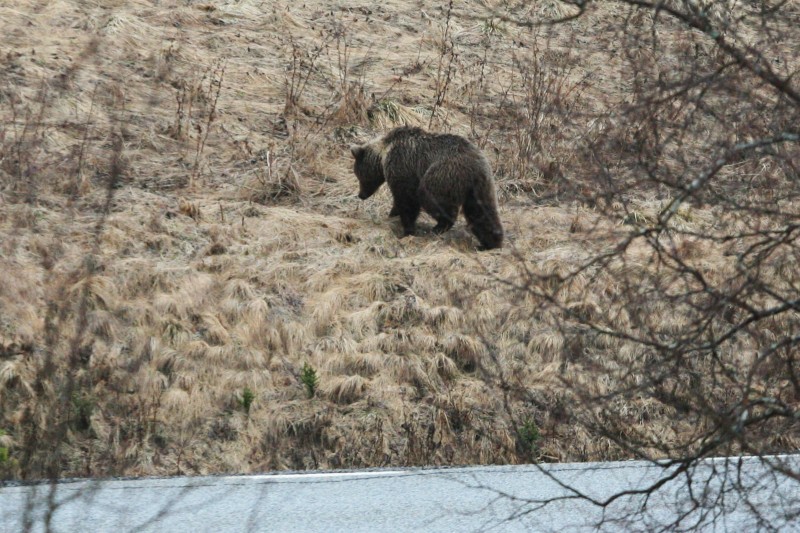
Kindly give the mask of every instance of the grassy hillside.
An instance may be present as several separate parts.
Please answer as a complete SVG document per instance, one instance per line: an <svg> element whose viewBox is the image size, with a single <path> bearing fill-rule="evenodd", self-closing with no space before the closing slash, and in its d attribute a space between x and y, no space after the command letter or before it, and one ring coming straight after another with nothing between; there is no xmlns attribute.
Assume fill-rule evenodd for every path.
<svg viewBox="0 0 800 533"><path fill-rule="evenodd" d="M618 197L600 197L579 144L604 139L615 125L605 112L631 100L638 79L621 50L625 37L609 30L626 12L610 3L567 25L531 29L502 19L504 4L455 6L427 0L348 3L333 1L23 1L0 6L0 181L0 427L10 476L30 462L66 475L246 472L274 469L615 459L632 455L606 436L593 433L571 413L572 383L584 383L601 392L616 385L591 370L612 352L618 369L646 355L635 342L599 336L577 347L537 293L519 289L531 275L565 274L594 254L613 249L637 222L655 219L665 202L658 189L630 189ZM400 240L386 189L365 203L358 200L348 147L404 122L462 134L483 147L495 170L507 245L500 251L480 252L462 220L444 236L431 235L432 220L423 215L419 235ZM625 260L579 274L558 289L567 307L587 316L601 314L620 328L635 326L637 318L613 304L620 278L645 279L659 268L650 247L634 241ZM736 268L725 244L699 243L695 236L724 219L712 206L700 204L680 208L670 224L684 232L674 237L684 259L721 284ZM697 424L653 397L633 394L621 406L631 423L621 430L656 436L655 456L677 443ZM677 332L692 318L666 302L653 302L652 319ZM557 18L573 13L559 1L533 2L524 16ZM706 44L677 27L666 48ZM797 431L774 436L778 449L798 446ZM51 439L60 427L67 431L63 447L30 446ZM748 358L759 340L742 337L737 357ZM661 69L677 68L680 62L667 54L653 61ZM635 174L622 165L611 172L623 184ZM701 147L686 146L685 157L703 156Z"/></svg>

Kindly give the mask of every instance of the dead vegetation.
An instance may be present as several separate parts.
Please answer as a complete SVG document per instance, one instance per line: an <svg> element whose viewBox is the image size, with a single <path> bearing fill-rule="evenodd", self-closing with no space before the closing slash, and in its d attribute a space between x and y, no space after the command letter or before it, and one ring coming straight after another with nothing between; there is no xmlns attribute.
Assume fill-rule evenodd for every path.
<svg viewBox="0 0 800 533"><path fill-rule="evenodd" d="M541 2L536 13L476 3L468 7L392 0L364 8L335 2L135 2L106 7L90 2L26 2L0 9L0 84L0 267L7 278L0 286L0 443L9 450L0 472L11 477L248 472L270 469L595 460L668 455L693 447L698 420L664 399L694 385L660 365L658 391L636 388L663 341L692 332L704 302L701 288L745 282L735 253L756 245L746 228L771 231L797 218L797 196L773 197L793 176L785 160L726 164L714 193L781 203L782 215L755 220L714 208L713 195L677 205L667 221L670 181L659 168L680 170L706 160L696 136L712 120L693 122L682 151L654 142L645 121L622 121L614 111L647 97L644 63L657 75L685 52L687 33L678 26L660 37L665 44L659 57L623 44L626 37L606 30L628 12L610 3L573 22L570 32L515 24L520 16L568 17L577 10L558 2ZM495 169L508 248L480 254L462 222L447 234L397 238L387 192L359 203L347 145L404 122L471 136L487 153ZM692 361L695 380L716 363L750 368L758 350L798 327L796 309L756 324L717 353ZM795 244L769 256L758 275L784 294L798 290ZM791 423L781 434L759 434L767 451L797 449L799 430ZM763 392L794 408L798 400L782 378L772 380ZM694 110L674 104L658 109L676 123ZM657 224L665 230L654 246L637 231ZM732 382L713 383L710 404L726 405L722 394ZM625 151L666 146L647 163ZM735 314L770 299L750 293ZM711 65L708 46L694 35L689 41ZM608 409L574 409L612 395ZM319 383L310 395L306 368L314 369ZM699 286L686 281L686 272L704 274ZM620 442L620 433L637 440L636 450ZM703 238L739 231L741 239Z"/></svg>

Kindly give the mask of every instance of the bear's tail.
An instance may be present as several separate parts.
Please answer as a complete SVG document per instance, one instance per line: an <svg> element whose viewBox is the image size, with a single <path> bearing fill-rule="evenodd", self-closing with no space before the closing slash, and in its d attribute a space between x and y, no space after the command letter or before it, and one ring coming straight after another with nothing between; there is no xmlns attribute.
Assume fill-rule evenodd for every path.
<svg viewBox="0 0 800 533"><path fill-rule="evenodd" d="M483 249L492 249L501 247L503 242L504 234L503 228L499 218L498 207L494 183L490 174L482 179L476 180L472 188L468 193L463 206L463 212L471 230L481 243Z"/></svg>

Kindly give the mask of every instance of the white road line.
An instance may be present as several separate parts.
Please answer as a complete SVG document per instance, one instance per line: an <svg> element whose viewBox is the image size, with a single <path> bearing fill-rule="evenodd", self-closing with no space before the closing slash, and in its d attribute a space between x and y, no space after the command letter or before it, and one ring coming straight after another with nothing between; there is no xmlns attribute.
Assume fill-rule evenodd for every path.
<svg viewBox="0 0 800 533"><path fill-rule="evenodd" d="M221 479L228 481L234 481L241 480L243 476L246 480L282 481L303 481L311 479L359 478L390 477L401 475L408 475L414 472L398 470L392 470L390 471L347 472L296 473L288 474L254 475L226 477Z"/></svg>

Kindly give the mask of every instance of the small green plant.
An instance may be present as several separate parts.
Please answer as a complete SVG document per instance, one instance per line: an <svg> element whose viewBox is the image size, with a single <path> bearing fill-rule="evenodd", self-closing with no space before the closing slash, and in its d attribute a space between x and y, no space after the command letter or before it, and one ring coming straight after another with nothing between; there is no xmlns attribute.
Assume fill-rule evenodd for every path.
<svg viewBox="0 0 800 533"><path fill-rule="evenodd" d="M7 446L0 445L0 465L5 465L9 460L9 450ZM0 438L7 434L4 430L0 429Z"/></svg>
<svg viewBox="0 0 800 533"><path fill-rule="evenodd" d="M249 414L252 403L255 398L255 394L249 387L245 387L242 392L241 397L239 400L239 403L244 410L246 414L250 415Z"/></svg>
<svg viewBox="0 0 800 533"><path fill-rule="evenodd" d="M72 396L72 419L73 427L80 431L87 431L91 426L91 418L95 405L95 399L87 394L80 394L76 392Z"/></svg>
<svg viewBox="0 0 800 533"><path fill-rule="evenodd" d="M301 382L304 384L308 398L314 397L319 383L319 377L318 377L315 369L307 363L304 363L301 376Z"/></svg>
<svg viewBox="0 0 800 533"><path fill-rule="evenodd" d="M518 437L520 446L524 452L529 453L534 456L538 455L539 449L540 431L535 421L531 418L527 418L524 422L518 429Z"/></svg>

